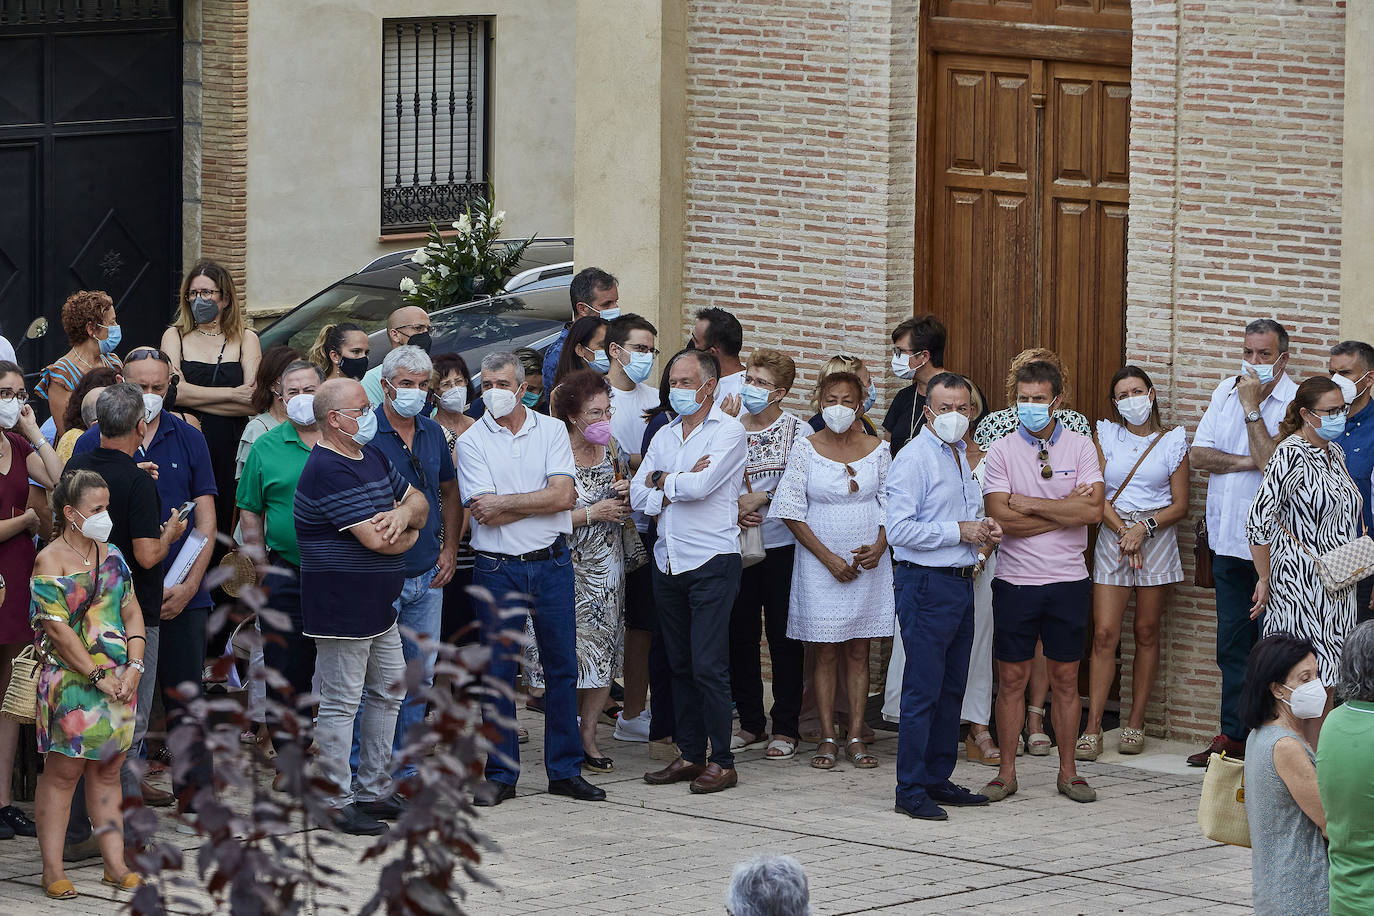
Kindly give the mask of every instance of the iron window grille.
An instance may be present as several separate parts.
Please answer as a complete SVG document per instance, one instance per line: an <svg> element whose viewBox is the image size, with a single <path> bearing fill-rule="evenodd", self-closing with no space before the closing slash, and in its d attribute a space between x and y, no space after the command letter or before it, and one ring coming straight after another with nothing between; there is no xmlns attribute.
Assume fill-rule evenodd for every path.
<svg viewBox="0 0 1374 916"><path fill-rule="evenodd" d="M489 146L490 20L478 16L383 20L382 181L381 232L398 233L427 229L431 219L442 227L462 214L469 203L485 198Z"/></svg>

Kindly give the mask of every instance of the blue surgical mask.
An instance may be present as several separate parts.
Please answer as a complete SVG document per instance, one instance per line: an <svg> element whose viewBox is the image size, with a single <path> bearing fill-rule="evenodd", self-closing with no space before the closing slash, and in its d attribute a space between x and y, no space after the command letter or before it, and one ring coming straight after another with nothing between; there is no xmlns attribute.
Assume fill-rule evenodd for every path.
<svg viewBox="0 0 1374 916"><path fill-rule="evenodd" d="M1042 403L1017 403L1017 415L1020 423L1033 433L1042 431L1049 424L1051 416L1050 405Z"/></svg>
<svg viewBox="0 0 1374 916"><path fill-rule="evenodd" d="M613 320L619 317L621 313L621 309L617 306L604 309L597 314L602 320L609 321Z"/></svg>
<svg viewBox="0 0 1374 916"><path fill-rule="evenodd" d="M409 418L417 415L423 410L428 398L428 393L424 389L414 388L399 389L388 383L388 387L392 388L394 395L390 400L392 408L401 416Z"/></svg>
<svg viewBox="0 0 1374 916"><path fill-rule="evenodd" d="M875 404L877 399L876 382L870 382L867 395L862 408L861 413L867 413Z"/></svg>
<svg viewBox="0 0 1374 916"><path fill-rule="evenodd" d="M521 397L521 403L528 408L534 408L542 396L541 392L527 391Z"/></svg>
<svg viewBox="0 0 1374 916"><path fill-rule="evenodd" d="M1327 441L1335 440L1344 434L1348 415L1344 412L1334 416L1322 416L1320 426L1314 427L1321 438Z"/></svg>
<svg viewBox="0 0 1374 916"><path fill-rule="evenodd" d="M590 361L588 361L588 365L596 371L602 374L606 374L609 370L609 359L605 348L599 350L593 351L595 357Z"/></svg>
<svg viewBox="0 0 1374 916"><path fill-rule="evenodd" d="M752 385L743 385L740 394L743 407L751 414L757 414L768 408L771 391Z"/></svg>
<svg viewBox="0 0 1374 916"><path fill-rule="evenodd" d="M1273 380L1275 366L1272 364L1253 364L1243 360L1242 362L1243 370L1242 374L1247 370L1252 370L1257 374L1261 384L1267 384Z"/></svg>
<svg viewBox="0 0 1374 916"><path fill-rule="evenodd" d="M359 417L354 417L350 414L340 414L354 420L359 427L354 433L350 434L352 439L360 446L366 446L374 437L377 430L377 421L375 413L371 409L364 411Z"/></svg>
<svg viewBox="0 0 1374 916"><path fill-rule="evenodd" d="M695 399L699 390L672 388L669 393L669 404L673 411L680 416L690 416L697 412L702 405Z"/></svg>
<svg viewBox="0 0 1374 916"><path fill-rule="evenodd" d="M643 383L651 374L654 361L654 357L652 353L630 352L630 363L623 367L626 374L636 384Z"/></svg>
<svg viewBox="0 0 1374 916"><path fill-rule="evenodd" d="M107 355L113 353L121 341L122 337L122 332L119 324L107 326L100 325L108 330L108 334L106 338L99 341L99 349L102 354Z"/></svg>

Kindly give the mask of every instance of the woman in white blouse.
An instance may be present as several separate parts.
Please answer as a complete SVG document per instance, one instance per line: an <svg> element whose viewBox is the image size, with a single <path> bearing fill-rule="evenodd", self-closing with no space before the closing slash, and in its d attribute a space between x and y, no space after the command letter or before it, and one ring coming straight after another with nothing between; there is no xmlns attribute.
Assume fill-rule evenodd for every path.
<svg viewBox="0 0 1374 916"><path fill-rule="evenodd" d="M1159 625L1171 585L1184 579L1174 525L1187 515L1189 478L1188 443L1184 428L1163 429L1154 386L1143 369L1128 365L1117 371L1111 383L1114 420L1098 421L1096 440L1106 485L1107 502L1095 549L1093 606L1094 636L1090 670L1089 712L1084 732L1076 744L1075 759L1096 760L1102 752L1102 716L1116 669L1115 659L1124 613L1133 591L1136 597L1135 642L1130 714L1121 729L1119 751L1124 754L1139 754L1144 746L1144 714L1159 666Z"/></svg>

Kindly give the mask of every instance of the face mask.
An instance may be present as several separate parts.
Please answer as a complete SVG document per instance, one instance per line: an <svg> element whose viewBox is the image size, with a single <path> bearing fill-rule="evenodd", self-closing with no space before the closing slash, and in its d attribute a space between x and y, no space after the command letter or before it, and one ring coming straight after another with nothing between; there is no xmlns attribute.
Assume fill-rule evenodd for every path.
<svg viewBox="0 0 1374 916"><path fill-rule="evenodd" d="M101 325L107 328L108 334L106 338L99 341L99 349L102 354L107 355L112 354L122 339L122 331L119 324L108 326Z"/></svg>
<svg viewBox="0 0 1374 916"><path fill-rule="evenodd" d="M743 407L751 414L757 414L765 410L769 405L770 391L751 385L743 385L740 394Z"/></svg>
<svg viewBox="0 0 1374 916"><path fill-rule="evenodd" d="M11 429L15 427L21 413L23 404L16 398L0 399L0 428Z"/></svg>
<svg viewBox="0 0 1374 916"><path fill-rule="evenodd" d="M1327 441L1335 440L1344 434L1346 425L1347 416L1343 413L1336 416L1322 416L1320 425L1313 427L1321 438Z"/></svg>
<svg viewBox="0 0 1374 916"><path fill-rule="evenodd" d="M909 366L909 357L897 354L893 356L891 363L891 368L894 375L903 380L909 380L914 378L917 370Z"/></svg>
<svg viewBox="0 0 1374 916"><path fill-rule="evenodd" d="M209 298L199 297L192 301L191 306L193 320L198 324L208 323L216 319L219 313L219 307L215 300Z"/></svg>
<svg viewBox="0 0 1374 916"><path fill-rule="evenodd" d="M854 422L857 412L854 408L836 404L825 407L821 412L824 423L836 435L842 434L850 428Z"/></svg>
<svg viewBox="0 0 1374 916"><path fill-rule="evenodd" d="M1355 382L1339 374L1333 374L1332 379L1338 386L1341 389L1346 405L1352 404L1359 397L1360 393L1357 388Z"/></svg>
<svg viewBox="0 0 1374 916"><path fill-rule="evenodd" d="M340 414L356 421L358 429L349 436L360 446L365 446L373 439L377 430L377 421L375 413L369 409L360 416L355 418L348 414Z"/></svg>
<svg viewBox="0 0 1374 916"><path fill-rule="evenodd" d="M1127 424L1134 425L1142 425L1151 414L1152 403L1148 395L1125 398L1117 402L1117 409Z"/></svg>
<svg viewBox="0 0 1374 916"><path fill-rule="evenodd" d="M311 393L303 393L293 396L286 404L287 418L294 424L301 427L310 427L316 425L316 419L313 412L313 407L315 395Z"/></svg>
<svg viewBox="0 0 1374 916"><path fill-rule="evenodd" d="M1325 710L1327 698L1325 686L1318 677L1295 688L1290 688L1290 695L1287 701L1293 714L1300 719L1310 719L1320 717Z"/></svg>
<svg viewBox="0 0 1374 916"><path fill-rule="evenodd" d="M876 383L870 381L870 384L867 395L862 408L861 412L866 413L871 410L877 400Z"/></svg>
<svg viewBox="0 0 1374 916"><path fill-rule="evenodd" d="M612 308L607 308L598 313L598 317L605 321L610 321L619 317L621 313L620 307L610 307Z"/></svg>
<svg viewBox="0 0 1374 916"><path fill-rule="evenodd" d="M161 396L150 393L146 393L142 395L144 407L144 416L145 422L152 424L159 416L163 408L164 400Z"/></svg>
<svg viewBox="0 0 1374 916"><path fill-rule="evenodd" d="M630 352L630 363L623 366L626 375L636 384L643 383L651 373L654 360L653 354L636 352Z"/></svg>
<svg viewBox="0 0 1374 916"><path fill-rule="evenodd" d="M442 393L440 397L440 405L444 410L454 413L462 413L467 407L467 389L463 386L458 386Z"/></svg>
<svg viewBox="0 0 1374 916"><path fill-rule="evenodd" d="M699 390L672 388L669 393L669 404L673 411L680 416L685 417L695 414L702 405L696 401L696 396Z"/></svg>
<svg viewBox="0 0 1374 916"><path fill-rule="evenodd" d="M609 420L604 420L588 425L583 428L583 436L590 442L596 445L604 446L610 441L611 435L611 425Z"/></svg>
<svg viewBox="0 0 1374 916"><path fill-rule="evenodd" d="M937 415L930 424L933 431L942 441L951 445L963 438L967 431L970 424L969 418L958 411L950 411L943 414Z"/></svg>
<svg viewBox="0 0 1374 916"><path fill-rule="evenodd" d="M534 408L539 401L542 395L540 392L528 391L521 396L520 400L523 405L528 408Z"/></svg>
<svg viewBox="0 0 1374 916"><path fill-rule="evenodd" d="M432 344L432 337L430 332L421 332L411 336L407 341L407 345L414 346L429 354Z"/></svg>
<svg viewBox="0 0 1374 916"><path fill-rule="evenodd" d="M514 392L507 389L492 388L484 392L482 397L486 410L496 419L504 418L512 412L520 401Z"/></svg>
<svg viewBox="0 0 1374 916"><path fill-rule="evenodd" d="M1274 374L1275 366L1270 364L1252 364L1243 360L1242 365L1243 369L1241 374L1245 374L1245 370L1252 370L1257 374L1261 384L1267 384L1273 380Z"/></svg>
<svg viewBox="0 0 1374 916"><path fill-rule="evenodd" d="M1044 429L1049 424L1051 416L1050 405L1041 403L1017 403L1017 410L1018 420L1031 432L1038 432Z"/></svg>
<svg viewBox="0 0 1374 916"><path fill-rule="evenodd" d="M590 367L599 373L606 374L609 370L609 359L605 349L593 351L594 358L587 362Z"/></svg>
<svg viewBox="0 0 1374 916"><path fill-rule="evenodd" d="M394 393L394 397L390 399L391 406L400 416L409 418L418 415L423 409L428 398L428 391L417 388L398 389L388 383Z"/></svg>
<svg viewBox="0 0 1374 916"><path fill-rule="evenodd" d="M365 356L358 357L341 357L339 367L344 376L355 380L359 380L363 378L367 372L369 359Z"/></svg>
<svg viewBox="0 0 1374 916"><path fill-rule="evenodd" d="M113 528L113 522L108 512L103 510L89 517L82 515L78 510L74 510L83 520L80 530L83 535L97 542L106 542Z"/></svg>

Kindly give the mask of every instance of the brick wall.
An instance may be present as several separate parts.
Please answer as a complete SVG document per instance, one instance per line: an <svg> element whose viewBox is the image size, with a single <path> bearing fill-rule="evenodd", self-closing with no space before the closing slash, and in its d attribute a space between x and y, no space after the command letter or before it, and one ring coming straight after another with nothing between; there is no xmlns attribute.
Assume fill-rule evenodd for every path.
<svg viewBox="0 0 1374 916"><path fill-rule="evenodd" d="M217 261L233 274L243 305L249 301L245 286L247 179L247 128L248 0L204 0L201 7L202 39L201 216L200 255Z"/></svg>
<svg viewBox="0 0 1374 916"><path fill-rule="evenodd" d="M1240 358L1238 329L1251 318L1273 316L1285 324L1292 335L1292 373L1300 379L1325 369L1325 349L1338 338L1345 4L1339 0L1239 0L1229 3L1137 1L1133 26L1130 244L1128 258L1128 358L1145 366L1166 389L1166 421L1194 428L1216 383L1236 370ZM1150 720L1177 735L1208 736L1216 731L1220 684L1214 661L1215 620L1212 593L1187 586L1177 591L1163 635L1163 674ZM1183 552L1191 582L1191 522L1203 514L1206 475L1196 474ZM1129 701L1129 672L1123 670L1123 702Z"/></svg>

